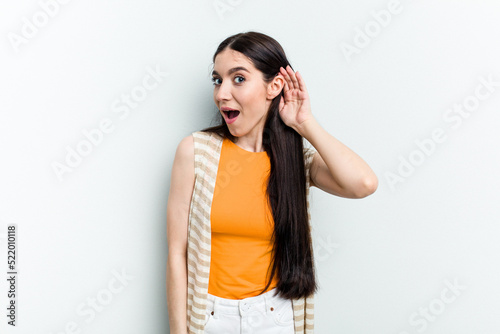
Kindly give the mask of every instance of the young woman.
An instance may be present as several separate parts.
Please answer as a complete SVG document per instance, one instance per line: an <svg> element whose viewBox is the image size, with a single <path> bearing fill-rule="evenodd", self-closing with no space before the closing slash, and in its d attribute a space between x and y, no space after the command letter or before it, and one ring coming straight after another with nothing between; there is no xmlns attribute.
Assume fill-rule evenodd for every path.
<svg viewBox="0 0 500 334"><path fill-rule="evenodd" d="M280 44L269 36L256 32L247 32L230 36L220 44L213 57L214 101L218 111L219 124L193 133L182 140L178 146L173 165L167 211L168 259L167 268L167 293L170 333L251 333L288 334L313 333L314 306L313 297L318 287L315 277L308 197L310 185L334 195L349 198L361 198L372 194L378 186L377 176L361 158L321 127L312 114L308 94L303 77L292 69ZM304 138L315 148L304 148Z"/></svg>

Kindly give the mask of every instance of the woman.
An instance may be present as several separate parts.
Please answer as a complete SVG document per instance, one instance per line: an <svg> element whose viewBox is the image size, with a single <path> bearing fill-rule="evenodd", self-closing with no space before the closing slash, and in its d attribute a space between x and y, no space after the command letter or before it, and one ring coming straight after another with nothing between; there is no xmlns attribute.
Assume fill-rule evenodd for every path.
<svg viewBox="0 0 500 334"><path fill-rule="evenodd" d="M313 297L318 287L315 277L308 197L309 187L314 186L330 194L350 198L364 198L376 190L378 183L376 175L362 159L321 127L312 114L307 90L302 76L292 69L280 44L269 36L254 31L230 36L220 44L213 57L214 101L218 109L219 125L194 132L182 140L177 149L172 170L171 185L167 208L168 261L167 266L167 291L170 333L281 333L286 334L313 333ZM315 147L303 148L303 137Z"/></svg>

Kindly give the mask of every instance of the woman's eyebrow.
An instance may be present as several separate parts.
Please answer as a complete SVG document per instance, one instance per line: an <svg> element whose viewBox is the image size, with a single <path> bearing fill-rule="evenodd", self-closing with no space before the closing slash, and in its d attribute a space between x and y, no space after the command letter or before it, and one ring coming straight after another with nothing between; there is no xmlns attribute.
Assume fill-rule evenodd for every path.
<svg viewBox="0 0 500 334"><path fill-rule="evenodd" d="M228 75L229 75L237 71L245 71L249 73L250 73L245 67L239 66L238 67L230 68L232 69L228 70ZM218 72L214 70L212 73L212 75L219 75L219 73Z"/></svg>

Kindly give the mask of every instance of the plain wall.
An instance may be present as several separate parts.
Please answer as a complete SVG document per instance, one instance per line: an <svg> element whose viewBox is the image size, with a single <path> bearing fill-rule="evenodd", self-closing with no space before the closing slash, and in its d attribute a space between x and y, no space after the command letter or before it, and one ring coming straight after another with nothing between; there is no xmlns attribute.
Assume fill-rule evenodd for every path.
<svg viewBox="0 0 500 334"><path fill-rule="evenodd" d="M282 44L295 70L303 74L311 99L312 111L321 126L363 158L380 178L378 190L367 198L355 200L336 197L311 187L311 212L319 291L315 298L315 333L412 334L421 333L494 334L500 326L500 248L499 203L500 47L499 1L254 1L232 0L186 1L39 1L2 2L0 14L0 243L3 277L7 277L7 226L17 223L17 328L7 326L7 279L0 279L1 333L168 333L165 274L167 257L166 211L172 164L178 142L190 133L209 126L217 111L213 101L210 74L213 54L220 41L234 33L253 30L269 34ZM72 150L81 150L82 156L65 161ZM94 133L94 143L84 133Z"/></svg>

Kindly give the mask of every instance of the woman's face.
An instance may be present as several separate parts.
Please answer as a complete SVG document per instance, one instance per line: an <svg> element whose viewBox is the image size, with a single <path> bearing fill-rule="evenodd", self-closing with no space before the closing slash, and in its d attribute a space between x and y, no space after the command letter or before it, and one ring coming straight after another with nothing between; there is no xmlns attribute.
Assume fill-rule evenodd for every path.
<svg viewBox="0 0 500 334"><path fill-rule="evenodd" d="M278 94L268 94L268 85L264 80L262 72L256 69L250 60L240 52L227 48L216 56L214 64L213 78L214 86L214 101L225 120L232 135L239 137L247 135L252 138L257 138L262 135L267 113L273 97ZM224 112L225 107L239 112L232 113ZM237 114L236 118L228 118L235 116L231 114Z"/></svg>

